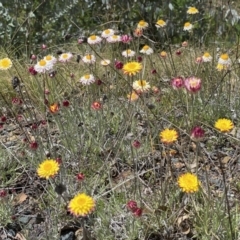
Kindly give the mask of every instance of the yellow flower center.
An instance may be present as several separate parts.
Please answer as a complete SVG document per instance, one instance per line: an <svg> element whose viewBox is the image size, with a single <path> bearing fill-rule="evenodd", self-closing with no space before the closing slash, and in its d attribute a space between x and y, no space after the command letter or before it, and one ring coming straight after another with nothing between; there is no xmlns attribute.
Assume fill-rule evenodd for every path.
<svg viewBox="0 0 240 240"><path fill-rule="evenodd" d="M50 55L46 56L45 60L46 59L48 61L49 61L53 58L51 57L53 56Z"/></svg>
<svg viewBox="0 0 240 240"><path fill-rule="evenodd" d="M79 205L83 205L86 204L86 199L82 198L79 198L77 201L77 202Z"/></svg>
<svg viewBox="0 0 240 240"><path fill-rule="evenodd" d="M220 58L224 60L228 60L229 56L228 58L228 54L222 54Z"/></svg>
<svg viewBox="0 0 240 240"><path fill-rule="evenodd" d="M10 61L7 59L3 59L1 62L2 67L7 68L10 66Z"/></svg>
<svg viewBox="0 0 240 240"><path fill-rule="evenodd" d="M207 51L205 54L204 52L204 57L210 57L210 55Z"/></svg>
<svg viewBox="0 0 240 240"><path fill-rule="evenodd" d="M44 166L44 170L46 171L50 171L52 168L52 164L50 163L45 163Z"/></svg>
<svg viewBox="0 0 240 240"><path fill-rule="evenodd" d="M84 78L88 80L90 79L90 75L89 74L85 74L87 75L84 75Z"/></svg>
<svg viewBox="0 0 240 240"><path fill-rule="evenodd" d="M157 23L157 24L161 26L165 24L166 23L162 20L158 20Z"/></svg>
<svg viewBox="0 0 240 240"><path fill-rule="evenodd" d="M197 87L199 85L198 81L193 79L194 80L190 80L189 83L191 87Z"/></svg>
<svg viewBox="0 0 240 240"><path fill-rule="evenodd" d="M104 31L105 34L109 34L110 32L110 30L108 29Z"/></svg>
<svg viewBox="0 0 240 240"><path fill-rule="evenodd" d="M130 68L131 70L136 68L136 64L134 63L129 63L128 66L129 70Z"/></svg>
<svg viewBox="0 0 240 240"><path fill-rule="evenodd" d="M43 67L47 64L45 60L40 60L39 63L39 65Z"/></svg>
<svg viewBox="0 0 240 240"><path fill-rule="evenodd" d="M66 59L67 57L68 59L68 54L66 53L64 54L62 54L62 58Z"/></svg>
<svg viewBox="0 0 240 240"><path fill-rule="evenodd" d="M144 49L145 51L149 49L149 47L150 46L146 45L143 47L143 51Z"/></svg>
<svg viewBox="0 0 240 240"><path fill-rule="evenodd" d="M159 54L163 57L166 57L167 53L164 51L163 51Z"/></svg>
<svg viewBox="0 0 240 240"><path fill-rule="evenodd" d="M91 41L92 40L96 40L96 36L95 35L91 35L93 36L90 36Z"/></svg>
<svg viewBox="0 0 240 240"><path fill-rule="evenodd" d="M146 25L146 22L143 20L142 19L139 23L139 25L143 27L144 26Z"/></svg>
<svg viewBox="0 0 240 240"><path fill-rule="evenodd" d="M87 60L91 60L92 58L90 54L86 55Z"/></svg>
<svg viewBox="0 0 240 240"><path fill-rule="evenodd" d="M184 26L186 27L190 27L191 25L191 23L190 22L186 22Z"/></svg>
<svg viewBox="0 0 240 240"><path fill-rule="evenodd" d="M131 54L132 51L129 49L127 50L126 51L127 54Z"/></svg>
<svg viewBox="0 0 240 240"><path fill-rule="evenodd" d="M190 7L188 11L190 13L197 13L199 11L194 7Z"/></svg>
<svg viewBox="0 0 240 240"><path fill-rule="evenodd" d="M142 87L146 86L146 81L144 80L139 80L138 83L138 85Z"/></svg>
<svg viewBox="0 0 240 240"><path fill-rule="evenodd" d="M113 39L117 39L118 38L117 35L113 35L112 37Z"/></svg>

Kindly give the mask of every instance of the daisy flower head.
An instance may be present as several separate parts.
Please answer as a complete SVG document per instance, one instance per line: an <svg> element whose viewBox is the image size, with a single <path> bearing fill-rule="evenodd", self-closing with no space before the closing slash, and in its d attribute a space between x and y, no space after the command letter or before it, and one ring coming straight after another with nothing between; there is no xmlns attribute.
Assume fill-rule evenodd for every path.
<svg viewBox="0 0 240 240"><path fill-rule="evenodd" d="M203 62L211 62L212 60L212 56L207 52L205 52L202 57Z"/></svg>
<svg viewBox="0 0 240 240"><path fill-rule="evenodd" d="M231 61L227 53L223 54L219 57L218 63L224 65L230 65Z"/></svg>
<svg viewBox="0 0 240 240"><path fill-rule="evenodd" d="M198 92L201 88L201 79L196 77L188 77L190 78L186 78L184 82L185 87L189 92L194 93Z"/></svg>
<svg viewBox="0 0 240 240"><path fill-rule="evenodd" d="M4 59L0 59L0 70L7 70L11 68L12 67L12 63L11 59L7 58L2 58Z"/></svg>
<svg viewBox="0 0 240 240"><path fill-rule="evenodd" d="M141 53L148 55L151 55L153 53L153 49L147 45L143 46L144 47L140 50L140 54Z"/></svg>
<svg viewBox="0 0 240 240"><path fill-rule="evenodd" d="M166 26L166 22L163 20L161 19L157 21L155 25L157 28L162 28Z"/></svg>
<svg viewBox="0 0 240 240"><path fill-rule="evenodd" d="M162 51L161 53L160 51L160 55L162 58L166 58L167 57L167 53L165 51Z"/></svg>
<svg viewBox="0 0 240 240"><path fill-rule="evenodd" d="M110 64L110 60L106 59L102 59L104 60L100 60L102 61L100 62L102 66L108 66Z"/></svg>
<svg viewBox="0 0 240 240"><path fill-rule="evenodd" d="M129 62L123 65L123 68L122 68L124 72L124 74L126 74L130 76L135 75L141 71L142 69L142 64L138 62L132 61L134 62Z"/></svg>
<svg viewBox="0 0 240 240"><path fill-rule="evenodd" d="M185 42L182 42L182 47L187 47L188 46L188 42L187 41L183 41Z"/></svg>
<svg viewBox="0 0 240 240"><path fill-rule="evenodd" d="M95 206L95 202L93 198L89 196L84 193L79 193L71 199L68 205L68 210L69 210L71 214L75 215L77 217L81 216L83 217L89 214L94 211Z"/></svg>
<svg viewBox="0 0 240 240"><path fill-rule="evenodd" d="M147 91L151 88L149 83L147 81L143 80L138 80L133 82L133 86L132 86L134 90L138 93L142 93Z"/></svg>
<svg viewBox="0 0 240 240"><path fill-rule="evenodd" d="M113 35L109 36L106 40L108 41L106 42L113 43L120 42L121 40L121 36L119 35Z"/></svg>
<svg viewBox="0 0 240 240"><path fill-rule="evenodd" d="M59 61L65 63L70 61L70 60L73 56L73 54L69 52L67 53L62 53L59 57Z"/></svg>
<svg viewBox="0 0 240 240"><path fill-rule="evenodd" d="M88 55L85 55L82 59L83 62L88 64L92 64L95 63L96 59L94 55L90 54L86 54Z"/></svg>
<svg viewBox="0 0 240 240"><path fill-rule="evenodd" d="M198 65L199 64L203 62L203 61L202 57L197 57L195 61Z"/></svg>
<svg viewBox="0 0 240 240"><path fill-rule="evenodd" d="M44 59L45 61L50 63L54 65L57 61L57 60L54 56L50 55L48 55L44 57Z"/></svg>
<svg viewBox="0 0 240 240"><path fill-rule="evenodd" d="M175 142L175 140L176 142L178 138L178 134L176 130L175 129L171 129L167 128L160 132L159 136L162 143L167 144L171 144Z"/></svg>
<svg viewBox="0 0 240 240"><path fill-rule="evenodd" d="M86 74L80 78L80 82L84 85L89 85L94 82L95 82L95 79L93 75L91 74Z"/></svg>
<svg viewBox="0 0 240 240"><path fill-rule="evenodd" d="M136 56L135 55L135 51L130 50L132 49L128 49L122 52L122 56L127 57L125 58L130 57Z"/></svg>
<svg viewBox="0 0 240 240"><path fill-rule="evenodd" d="M228 132L232 130L234 126L233 122L229 119L223 118L222 119L218 119L215 123L214 127L220 131L223 132Z"/></svg>
<svg viewBox="0 0 240 240"><path fill-rule="evenodd" d="M134 36L137 37L141 37L143 34L143 30L139 28L136 28L133 33Z"/></svg>
<svg viewBox="0 0 240 240"><path fill-rule="evenodd" d="M199 13L198 9L194 7L189 7L187 11L187 13L193 15Z"/></svg>
<svg viewBox="0 0 240 240"><path fill-rule="evenodd" d="M107 38L113 35L114 35L114 30L112 29L108 29L104 30L101 34L102 39L103 38Z"/></svg>
<svg viewBox="0 0 240 240"><path fill-rule="evenodd" d="M197 176L191 173L186 173L179 176L178 180L178 184L182 191L188 193L193 193L199 191L200 183Z"/></svg>
<svg viewBox="0 0 240 240"><path fill-rule="evenodd" d="M45 73L47 71L51 70L53 68L53 64L52 63L47 61L43 59L39 61L38 61L36 65L34 65L34 70L39 73Z"/></svg>
<svg viewBox="0 0 240 240"><path fill-rule="evenodd" d="M60 107L58 103L54 103L49 106L49 111L52 113L57 113L58 112Z"/></svg>
<svg viewBox="0 0 240 240"><path fill-rule="evenodd" d="M48 160L44 160L39 166L37 170L37 173L40 178L44 178L49 179L49 178L54 176L58 173L59 169L59 165L57 161L52 159L46 159Z"/></svg>
<svg viewBox="0 0 240 240"><path fill-rule="evenodd" d="M94 35L91 35L90 38L89 36L87 40L88 44L92 45L100 43L102 40L102 38L98 36Z"/></svg>
<svg viewBox="0 0 240 240"><path fill-rule="evenodd" d="M127 95L128 100L132 102L137 100L139 97L139 95L134 91L131 92L131 93Z"/></svg>
<svg viewBox="0 0 240 240"><path fill-rule="evenodd" d="M142 30L146 29L149 25L146 21L142 20L140 21L139 22L137 26L138 29L142 29Z"/></svg>
<svg viewBox="0 0 240 240"><path fill-rule="evenodd" d="M183 30L186 31L191 31L193 29L193 25L189 22L186 22L184 25L184 26Z"/></svg>

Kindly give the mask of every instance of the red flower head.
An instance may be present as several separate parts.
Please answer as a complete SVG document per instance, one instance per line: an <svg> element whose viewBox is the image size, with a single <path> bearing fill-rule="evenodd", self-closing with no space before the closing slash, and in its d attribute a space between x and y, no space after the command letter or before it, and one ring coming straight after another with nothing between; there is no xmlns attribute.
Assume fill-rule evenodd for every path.
<svg viewBox="0 0 240 240"><path fill-rule="evenodd" d="M137 208L133 211L133 215L137 217L141 217L142 215L143 210L141 208Z"/></svg>
<svg viewBox="0 0 240 240"><path fill-rule="evenodd" d="M123 63L119 61L115 60L115 64L114 62L115 68L119 69L119 70L123 68Z"/></svg>
<svg viewBox="0 0 240 240"><path fill-rule="evenodd" d="M182 77L175 77L177 78L173 78L171 81L171 84L174 89L178 89L183 87L184 85L184 81Z"/></svg>
<svg viewBox="0 0 240 240"><path fill-rule="evenodd" d="M194 93L198 92L201 88L201 79L196 77L190 77L186 79L185 79L184 83L185 87L189 92Z"/></svg>
<svg viewBox="0 0 240 240"><path fill-rule="evenodd" d="M134 211L138 208L137 205L136 201L132 200L130 200L126 205L129 210L133 212Z"/></svg>
<svg viewBox="0 0 240 240"><path fill-rule="evenodd" d="M78 173L76 177L78 181L83 181L85 177L86 176L82 173Z"/></svg>
<svg viewBox="0 0 240 240"><path fill-rule="evenodd" d="M200 141L204 138L205 132L201 127L197 126L196 126L192 129L191 134L191 138L196 141Z"/></svg>
<svg viewBox="0 0 240 240"><path fill-rule="evenodd" d="M95 110L100 110L102 108L102 104L100 102L96 101L92 103L91 108Z"/></svg>

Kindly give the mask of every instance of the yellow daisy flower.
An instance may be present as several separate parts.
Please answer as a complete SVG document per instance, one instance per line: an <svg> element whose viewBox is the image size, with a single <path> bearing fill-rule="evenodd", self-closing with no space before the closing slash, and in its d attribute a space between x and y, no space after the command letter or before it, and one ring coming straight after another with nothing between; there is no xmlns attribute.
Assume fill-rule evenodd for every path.
<svg viewBox="0 0 240 240"><path fill-rule="evenodd" d="M212 56L207 52L205 52L202 57L203 62L208 62L212 61Z"/></svg>
<svg viewBox="0 0 240 240"><path fill-rule="evenodd" d="M106 59L102 60L101 60L100 64L103 66L108 66L110 64L110 60Z"/></svg>
<svg viewBox="0 0 240 240"><path fill-rule="evenodd" d="M110 37L110 36L114 35L114 30L112 29L107 29L103 31L101 35L101 37L106 38Z"/></svg>
<svg viewBox="0 0 240 240"><path fill-rule="evenodd" d="M198 191L199 189L200 183L196 175L195 175L191 173L184 173L186 174L182 174L178 179L178 184L180 188L181 188L183 192L189 193L193 193Z"/></svg>
<svg viewBox="0 0 240 240"><path fill-rule="evenodd" d="M198 9L194 7L189 7L187 13L189 14L193 14L191 15L199 13Z"/></svg>
<svg viewBox="0 0 240 240"><path fill-rule="evenodd" d="M54 56L50 55L46 55L48 56L45 56L43 60L46 60L44 61L48 62L52 64L54 64L58 61L57 60Z"/></svg>
<svg viewBox="0 0 240 240"><path fill-rule="evenodd" d="M0 70L6 70L11 68L12 66L12 61L8 58L4 58L0 60Z"/></svg>
<svg viewBox="0 0 240 240"><path fill-rule="evenodd" d="M138 29L145 29L150 25L148 23L143 20L139 21L139 22L137 26Z"/></svg>
<svg viewBox="0 0 240 240"><path fill-rule="evenodd" d="M146 54L147 55L151 55L153 53L153 49L147 45L144 45L142 49L141 48L140 53Z"/></svg>
<svg viewBox="0 0 240 240"><path fill-rule="evenodd" d="M167 53L165 51L162 51L161 53L160 51L160 55L162 58L166 58L167 57Z"/></svg>
<svg viewBox="0 0 240 240"><path fill-rule="evenodd" d="M89 196L84 193L78 193L74 198L70 200L68 207L69 211L74 215L78 217L79 216L85 216L89 214L93 211L94 211L95 206L95 202L93 198Z"/></svg>
<svg viewBox="0 0 240 240"><path fill-rule="evenodd" d="M85 63L91 64L95 63L96 59L94 55L90 54L85 55L82 59L82 61Z"/></svg>
<svg viewBox="0 0 240 240"><path fill-rule="evenodd" d="M87 42L91 45L100 43L102 40L102 38L98 36L94 35L90 35L92 36L88 37Z"/></svg>
<svg viewBox="0 0 240 240"><path fill-rule="evenodd" d="M190 22L186 22L184 25L184 26L183 30L186 31L191 31L193 27L193 26Z"/></svg>
<svg viewBox="0 0 240 240"><path fill-rule="evenodd" d="M135 55L136 52L131 50L132 49L128 49L122 52L122 56L127 57L125 58L130 57L136 56Z"/></svg>
<svg viewBox="0 0 240 240"><path fill-rule="evenodd" d="M136 101L139 97L139 95L134 91L131 92L131 93L127 95L128 100L131 101Z"/></svg>
<svg viewBox="0 0 240 240"><path fill-rule="evenodd" d="M62 62L69 62L70 60L73 56L73 54L69 52L67 53L62 53L59 57L59 61Z"/></svg>
<svg viewBox="0 0 240 240"><path fill-rule="evenodd" d="M38 72L39 73L45 73L47 71L52 69L53 67L53 63L49 61L47 61L43 59L39 61L38 60L37 64L34 65L34 70Z"/></svg>
<svg viewBox="0 0 240 240"><path fill-rule="evenodd" d="M161 142L163 143L170 144L176 141L177 141L178 135L177 131L176 130L167 128L167 129L164 130L159 134Z"/></svg>
<svg viewBox="0 0 240 240"><path fill-rule="evenodd" d="M59 165L58 162L52 159L48 159L44 161L39 165L39 166L37 170L37 173L39 177L49 179L49 178L54 176L58 173L59 169Z"/></svg>
<svg viewBox="0 0 240 240"><path fill-rule="evenodd" d="M95 82L95 79L93 75L91 74L86 74L80 78L80 82L84 85L89 85L94 82Z"/></svg>
<svg viewBox="0 0 240 240"><path fill-rule="evenodd" d="M137 74L135 73L139 73L142 69L142 64L134 61L133 62L129 62L125 64L124 64L123 68L124 74L126 74L130 76L135 75Z"/></svg>
<svg viewBox="0 0 240 240"><path fill-rule="evenodd" d="M166 26L166 22L163 20L161 19L157 21L155 25L157 28L161 28Z"/></svg>
<svg viewBox="0 0 240 240"><path fill-rule="evenodd" d="M218 119L215 123L214 127L220 131L223 132L228 132L232 130L234 126L233 122L231 120L224 118L220 119Z"/></svg>
<svg viewBox="0 0 240 240"><path fill-rule="evenodd" d="M222 54L219 59L218 62L220 64L224 65L228 65L232 62L231 61L227 53L223 54Z"/></svg>
<svg viewBox="0 0 240 240"><path fill-rule="evenodd" d="M107 42L112 43L116 43L121 41L121 36L119 35L114 35L116 34L112 35L106 38Z"/></svg>
<svg viewBox="0 0 240 240"><path fill-rule="evenodd" d="M150 85L147 81L143 80L138 80L133 82L133 86L132 86L134 90L138 93L140 93L148 91L150 89Z"/></svg>

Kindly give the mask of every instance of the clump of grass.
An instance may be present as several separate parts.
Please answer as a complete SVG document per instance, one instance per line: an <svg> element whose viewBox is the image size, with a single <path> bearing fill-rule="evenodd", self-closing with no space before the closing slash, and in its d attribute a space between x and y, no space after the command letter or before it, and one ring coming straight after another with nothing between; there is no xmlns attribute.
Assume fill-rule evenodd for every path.
<svg viewBox="0 0 240 240"><path fill-rule="evenodd" d="M82 228L82 234L89 239L127 239L176 238L208 239L212 238L227 239L236 239L238 232L238 204L236 200L240 191L231 184L238 181L237 166L239 135L237 119L238 115L239 99L233 86L237 87L236 80L239 73L238 58L228 50L222 49L217 52L209 45L207 52L186 41L176 48L170 44L164 24L159 25L157 31L162 31L165 35L167 49L155 48L157 44L144 34L148 26L147 21L140 21L134 36L125 35L121 36L114 30L104 31L102 37L95 35L89 36L86 42L73 43L66 52L59 52L58 56L54 54L54 49L45 48L29 59L19 61L12 58L6 49L0 62L0 70L7 74L1 81L1 98L3 106L1 110L1 153L7 156L0 163L3 171L9 173L1 176L1 192L14 187L16 192L7 192L0 203L0 210L8 208L14 211L4 215L5 223L1 223L3 230L7 232L6 223L10 221L20 223L23 234L27 235L26 224L22 218L28 209L33 217L41 215L42 237L58 239L65 230L77 234L78 228ZM24 193L27 197L14 203L8 200L19 198L19 193ZM189 37L194 37L194 29L188 25ZM106 32L113 33L110 40L105 38ZM130 200L137 205L128 206ZM29 227L34 233L34 225ZM34 210L29 206L34 203ZM15 217L9 218L12 213Z"/></svg>

